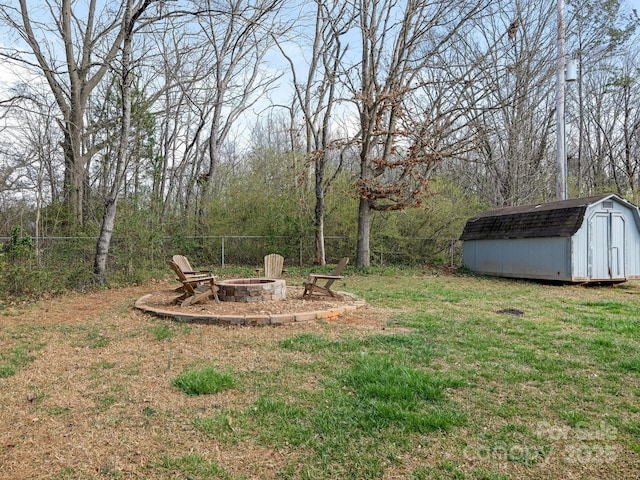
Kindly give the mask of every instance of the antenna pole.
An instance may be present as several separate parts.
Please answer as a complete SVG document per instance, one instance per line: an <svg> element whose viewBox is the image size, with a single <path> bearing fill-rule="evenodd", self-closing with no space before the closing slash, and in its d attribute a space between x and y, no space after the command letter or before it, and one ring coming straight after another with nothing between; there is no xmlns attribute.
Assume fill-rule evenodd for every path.
<svg viewBox="0 0 640 480"><path fill-rule="evenodd" d="M567 191L567 165L565 135L565 67L566 63L565 44L565 5L564 0L558 0L557 7L558 27L557 31L558 43L557 73L556 86L556 117L557 151L556 159L557 167L557 200L565 200L568 198Z"/></svg>

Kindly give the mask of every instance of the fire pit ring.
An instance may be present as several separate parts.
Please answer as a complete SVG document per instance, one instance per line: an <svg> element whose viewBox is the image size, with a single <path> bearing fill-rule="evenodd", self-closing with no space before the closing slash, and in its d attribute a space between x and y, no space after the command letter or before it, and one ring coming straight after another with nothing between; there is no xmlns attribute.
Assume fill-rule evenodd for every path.
<svg viewBox="0 0 640 480"><path fill-rule="evenodd" d="M259 302L279 300L286 300L286 282L282 279L258 278L245 278L241 279L234 279L221 281L216 283L219 288L218 294L220 301L227 302Z"/></svg>

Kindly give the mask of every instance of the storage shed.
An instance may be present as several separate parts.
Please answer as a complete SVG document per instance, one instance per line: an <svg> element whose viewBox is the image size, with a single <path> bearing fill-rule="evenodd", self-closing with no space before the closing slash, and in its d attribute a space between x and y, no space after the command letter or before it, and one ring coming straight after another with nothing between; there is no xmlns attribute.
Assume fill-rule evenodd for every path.
<svg viewBox="0 0 640 480"><path fill-rule="evenodd" d="M640 278L640 212L636 206L614 194L603 194L597 196L526 206L504 208L487 212L468 220L461 237L464 242L463 252L465 265L475 272L506 277L582 282L623 281L632 278Z"/></svg>

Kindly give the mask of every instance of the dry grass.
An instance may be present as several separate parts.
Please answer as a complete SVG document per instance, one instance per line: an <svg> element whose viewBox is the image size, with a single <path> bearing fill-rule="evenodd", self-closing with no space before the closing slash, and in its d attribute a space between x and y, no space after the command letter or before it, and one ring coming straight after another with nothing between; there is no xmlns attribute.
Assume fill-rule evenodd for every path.
<svg viewBox="0 0 640 480"><path fill-rule="evenodd" d="M232 475L253 478L274 478L285 452L278 452L251 443L228 448L196 432L192 425L194 415L214 414L222 410L247 407L256 400L256 396L236 389L212 396L190 397L170 386L174 377L195 362L213 365L224 371L269 373L279 367L283 357L276 347L279 341L297 333L350 330L362 322L365 332L383 328L382 320L366 321L372 311L367 309L336 324L307 322L272 328L230 328L215 326L173 324L133 310L131 306L137 298L160 285L112 290L81 295L72 294L23 309L9 309L2 318L1 348L11 345L20 337L38 337L46 346L34 353L35 360L12 377L1 379L0 408L0 478L13 479L78 478L141 478L173 478L170 472L163 472L150 468L164 455L174 457L191 453L221 465ZM174 332L171 339L158 342L152 332L159 325L168 325Z"/></svg>
<svg viewBox="0 0 640 480"><path fill-rule="evenodd" d="M430 371L454 374L465 380L465 387L448 390L447 397L466 415L467 422L447 432L410 433L403 445L383 446L380 473L375 475L353 463L348 469L325 470L325 477L436 478L638 478L640 433L638 398L640 382L637 370L618 372L597 362L600 349L593 357L577 347L591 344L573 337L593 335L595 343L610 340L626 346L630 360L640 355L636 333L624 341L589 324L588 306L609 303L640 306L638 285L628 285L622 290L548 286L483 279L449 277L433 279L416 276L381 279L353 276L345 289L369 299L371 305L330 322L312 321L276 327L246 328L178 324L152 317L130 308L138 297L167 285L152 285L65 296L30 306L5 310L0 318L0 353L27 342L32 361L0 381L0 479L99 478L303 478L307 461L316 454L307 448L261 438L261 425L242 423L266 391L274 392L280 384L292 402L312 402L296 395L322 390L327 373L314 353L280 347L283 340L294 338L323 338L330 342L373 337L379 334L401 336L418 331L435 345ZM187 396L170 384L187 367L207 365L240 378L240 386L213 395ZM224 418L224 435L207 434L195 426L195 419ZM610 437L582 441L578 434L606 432L611 426ZM524 311L524 317L492 313L507 307ZM588 452L612 455L586 458ZM529 461L535 450L539 449L536 461ZM543 343L557 342L551 349Z"/></svg>

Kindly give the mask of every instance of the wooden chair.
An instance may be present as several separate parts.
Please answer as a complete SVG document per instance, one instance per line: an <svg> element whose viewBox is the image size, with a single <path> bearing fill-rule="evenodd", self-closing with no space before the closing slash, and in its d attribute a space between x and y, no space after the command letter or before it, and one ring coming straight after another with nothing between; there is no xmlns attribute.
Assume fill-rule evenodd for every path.
<svg viewBox="0 0 640 480"><path fill-rule="evenodd" d="M272 253L264 257L264 269L256 269L256 274L260 276L260 273L264 271L264 276L267 278L281 278L284 271L283 265L284 267L284 257L276 253Z"/></svg>
<svg viewBox="0 0 640 480"><path fill-rule="evenodd" d="M170 260L169 265L177 276L179 281L182 283L183 295L178 297L178 301L183 308L192 304L206 299L213 294L216 302L219 303L219 298L217 293L219 288L215 283L215 277L211 275L198 275L194 274L188 276L175 261Z"/></svg>
<svg viewBox="0 0 640 480"><path fill-rule="evenodd" d="M321 274L310 274L303 284L304 288L303 298L311 295L315 293L320 293L334 297L336 296L334 291L330 288L335 281L344 278L341 274L347 264L349 259L346 257L341 259L337 266L329 275ZM325 284L321 286L316 283L320 280L327 280Z"/></svg>
<svg viewBox="0 0 640 480"><path fill-rule="evenodd" d="M178 265L181 270L187 277L195 275L207 275L211 276L213 271L209 270L194 270L190 264L190 263L186 256L180 255L174 255L171 260Z"/></svg>

